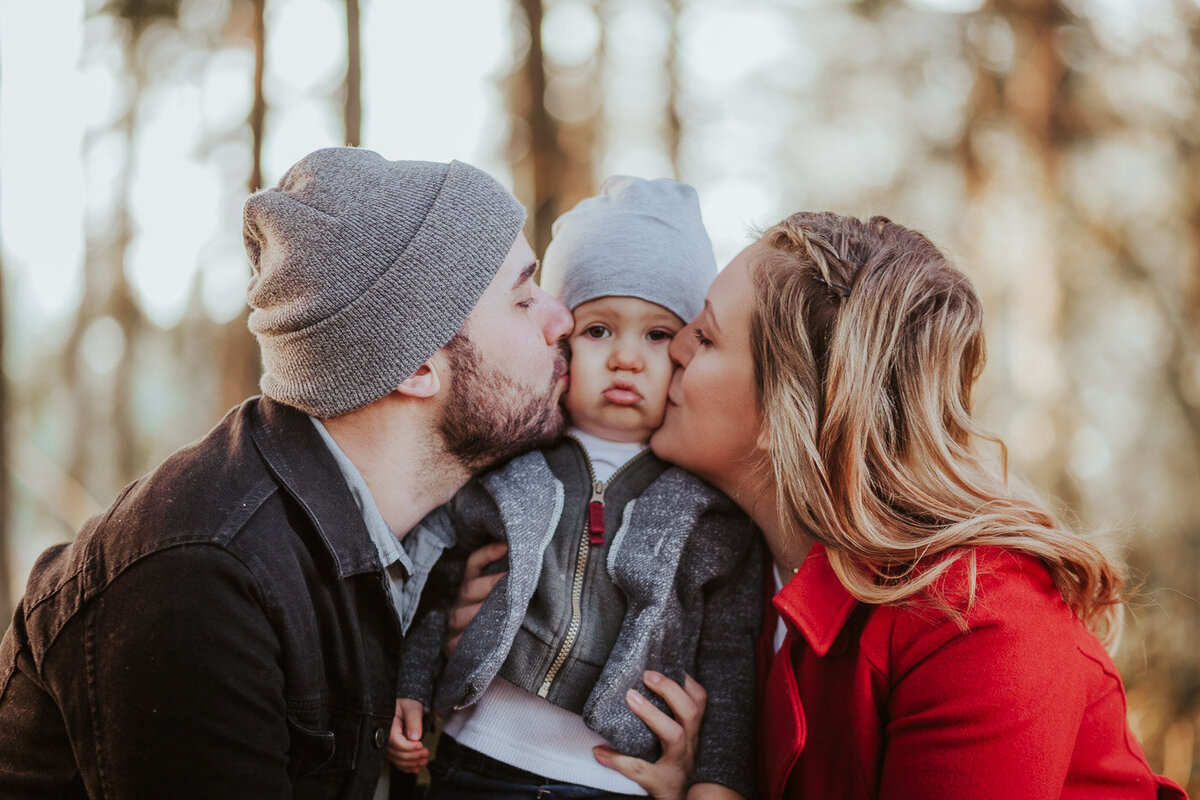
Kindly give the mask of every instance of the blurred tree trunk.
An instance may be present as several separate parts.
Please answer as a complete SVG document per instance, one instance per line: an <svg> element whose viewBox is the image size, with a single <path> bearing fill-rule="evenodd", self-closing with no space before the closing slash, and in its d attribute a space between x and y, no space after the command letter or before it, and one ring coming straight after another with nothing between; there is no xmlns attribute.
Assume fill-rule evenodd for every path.
<svg viewBox="0 0 1200 800"><path fill-rule="evenodd" d="M344 112L345 144L358 147L361 143L362 106L361 101L361 35L359 5L358 0L346 0L347 26L347 67L344 86Z"/></svg>
<svg viewBox="0 0 1200 800"><path fill-rule="evenodd" d="M258 347L247 328L248 310L243 310L238 317L214 330L215 350L219 355L216 366L219 383L215 412L222 413L256 392L261 372ZM255 56L253 80L253 101L248 123L251 133L251 158L252 170L247 185L251 193L263 188L265 179L262 168L262 158L267 110L264 88L266 64L266 51L265 0L247 0L252 8L250 34Z"/></svg>
<svg viewBox="0 0 1200 800"><path fill-rule="evenodd" d="M97 141L111 138L120 142L122 162L114 192L98 213L104 224L92 221L85 225L84 292L69 335L62 365L73 406L73 451L67 472L96 496L107 498L142 469L142 454L133 415L132 398L136 376L136 356L147 324L126 277L124 264L133 233L129 198L136 157L134 145L138 124L139 103L147 80L139 49L144 31L158 19L175 19L179 0L130 0L105 6L100 12L114 17L124 59L124 68L133 80L127 106L110 129L88 131L84 138L85 159L90 158ZM89 352L102 348L117 351L112 371L96 370ZM114 323L120 335L106 337L105 319ZM100 193L104 187L89 186L89 193Z"/></svg>
<svg viewBox="0 0 1200 800"><path fill-rule="evenodd" d="M1165 360L1171 393L1187 422L1195 451L1200 455L1200 354L1200 313L1200 134L1200 103L1193 102L1191 116L1174 131L1175 148L1189 177L1183 199L1184 213L1190 235L1190 262L1187 266L1171 341L1170 354ZM1200 68L1200 6L1194 5L1189 9L1181 9L1179 17L1188 22L1193 55L1193 64ZM1168 291L1155 293L1160 298L1168 297L1174 292ZM1200 735L1197 739L1197 756L1200 764ZM1200 698L1200 686L1196 694Z"/></svg>
<svg viewBox="0 0 1200 800"><path fill-rule="evenodd" d="M550 239L552 222L557 216L555 202L556 185L563 170L564 157L558 145L556 124L545 106L546 77L541 35L543 12L542 0L517 0L517 7L528 35L528 53L511 81L510 109L514 117L512 150L521 153L513 162L514 177L518 193L530 213L526 225L526 230L535 253L540 257Z"/></svg>
<svg viewBox="0 0 1200 800"><path fill-rule="evenodd" d="M133 395L138 374L138 354L143 338L150 326L135 297L125 271L125 261L135 232L130 201L137 157L136 143L141 100L148 82L148 76L141 56L140 47L145 31L158 20L177 20L179 0L126 0L119 11L126 24L122 30L126 70L133 77L133 90L128 107L116 126L121 138L125 162L118 179L110 228L102 248L86 247L89 255L95 250L99 250L101 262L95 266L108 275L109 292L98 314L111 316L123 334L123 346L110 382L112 399L109 414L108 429L111 433L108 444L116 458L116 474L111 476L104 492L105 498L141 472L143 464L139 433L134 421Z"/></svg>
<svg viewBox="0 0 1200 800"><path fill-rule="evenodd" d="M253 193L263 187L262 162L262 155L266 108L264 89L266 36L265 31L265 0L251 0L253 9L251 33L255 57L253 81L254 87L254 97L249 119L252 138L252 170L249 182L249 191Z"/></svg>
<svg viewBox="0 0 1200 800"><path fill-rule="evenodd" d="M1156 401L1156 405L1173 406L1178 415L1176 424L1165 408L1159 410L1165 424L1179 430L1178 452L1157 454L1183 466L1181 479L1169 488L1173 496L1165 522L1179 516L1173 530L1159 531L1155 546L1138 548L1133 557L1134 566L1149 577L1138 594L1145 597L1148 588L1169 587L1175 590L1155 598L1162 612L1145 623L1145 675L1134 676L1140 690L1154 699L1143 723L1145 750L1167 775L1180 782L1192 797L1200 796L1200 673L1197 669L1195 636L1200 627L1200 527L1194 509L1195 465L1200 464L1200 134L1200 105L1193 96L1190 113L1173 122L1169 134L1183 179L1176 207L1186 235L1186 260L1180 272L1162 269L1133 236L1139 220L1119 220L1092 235L1105 238L1130 289L1151 300L1164 322L1159 340L1161 374L1167 402ZM1200 69L1200 7L1180 8L1180 20L1189 23L1192 75ZM1127 120L1129 128L1136 128L1142 120Z"/></svg>
<svg viewBox="0 0 1200 800"><path fill-rule="evenodd" d="M1063 199L1058 186L1058 163L1071 132L1062 122L1077 119L1067 70L1054 42L1069 14L1061 0L991 0L972 19L983 50L989 41L1011 35L1011 61L1000 67L992 53L978 52L969 60L976 72L960 152L968 192L975 207L985 207L1011 193L1028 194L1025 253L1038 263L1035 269L1008 269L1009 282L1001 291L1013 301L1002 305L1022 318L1005 326L1014 354L1007 371L1015 382L1006 389L1047 422L1045 429L1069 438L1075 413L1075 393L1068 357L1062 350L1071 311L1064 305L1064 255L1053 218L1061 212ZM1049 448L1037 471L1051 494L1073 508L1081 501L1075 484L1068 476L1066 460L1069 441L1064 440ZM1022 161L1031 166L1019 177L988 148L1000 131L1013 138ZM1017 373L1034 369L1034 377L1015 381ZM990 217L980 224L993 224Z"/></svg>
<svg viewBox="0 0 1200 800"><path fill-rule="evenodd" d="M1200 462L1200 373L1195 356L1200 336L1200 142L1197 138L1196 105L1173 133L1117 102L1109 106L1083 95L1087 73L1075 73L1063 59L1065 34L1077 35L1088 26L1061 0L992 0L975 19L983 26L1001 24L1011 32L1013 57L1007 69L987 68L987 56L974 59L977 71L962 155L969 188L979 201L998 184L1009 193L1018 179L993 168L997 131L1013 131L1021 146L1021 172L1037 174L1041 189L1029 197L1042 219L1022 217L1019 235L1010 217L1006 233L1016 239L1039 238L1040 264L1010 266L1011 313L1040 309L1009 325L1014 340L1033 336L1051 356L1060 384L1053 393L1019 398L1022 403L1039 404L1059 441L1049 449L1052 458L1039 471L1051 482L1051 491L1073 509L1087 505L1067 467L1074 429L1094 424L1080 398L1082 387L1096 383L1094 358L1089 364L1087 339L1096 334L1096 298L1105 294L1136 297L1150 309L1156 339L1148 373L1128 368L1129 384L1105 389L1139 406L1153 409L1154 424L1172 431L1164 440L1153 436L1130 456L1175 465L1187 474ZM1154 544L1134 547L1130 557L1139 576L1132 617L1138 637L1126 678L1142 744L1152 764L1186 783L1200 763L1200 683L1196 672L1194 632L1200 628L1196 567L1200 544L1189 495L1170 500L1168 510L1154 497L1134 505L1123 527L1147 527ZM1120 209L1093 205L1064 168L1070 158L1087 154L1096 143L1133 140L1147 134L1171 136L1182 171L1191 171L1178 211L1192 223L1191 280L1162 264L1161 253L1146 252L1144 234L1148 219L1129 218ZM1153 63L1154 53L1118 57ZM1200 47L1200 33L1192 26L1193 47ZM1094 260L1077 258L1080 253L1101 254ZM1123 467L1133 473L1140 467L1133 461Z"/></svg>
<svg viewBox="0 0 1200 800"><path fill-rule="evenodd" d="M14 593L11 557L11 527L9 449L10 398L5 357L6 347L7 319L3 261L0 257L0 631L7 630L13 611L12 598Z"/></svg>
<svg viewBox="0 0 1200 800"><path fill-rule="evenodd" d="M1184 311L1183 318L1192 347L1188 351L1190 358L1173 358L1170 364L1176 371L1176 383L1191 390L1180 392L1185 400L1196 449L1200 451L1200 347L1195 346L1200 340L1200 136L1195 132L1200 131L1200 104L1194 103L1190 120L1177 136L1178 146L1185 155L1190 176L1186 198L1191 242L1190 246L1191 258L1184 287ZM1183 10L1180 15L1191 22L1188 27L1191 33L1192 51L1195 62L1200 62L1200 6L1194 5L1189 9ZM1200 764L1200 736L1197 736L1196 751L1198 764ZM1184 375L1189 359L1191 363L1191 376ZM1200 545L1200 532L1196 532L1195 542ZM1193 787L1193 792L1200 791L1200 787Z"/></svg>
<svg viewBox="0 0 1200 800"><path fill-rule="evenodd" d="M667 47L666 72L668 83L668 92L665 113L666 142L669 159L675 180L680 179L681 171L680 156L681 134L682 128L680 111L681 71L679 60L680 45L679 20L681 9L681 0L666 0L670 15L669 25L670 35Z"/></svg>
<svg viewBox="0 0 1200 800"><path fill-rule="evenodd" d="M594 189L593 165L597 114L593 112L569 123L561 121L550 112L547 104L548 66L542 45L543 0L516 0L514 28L517 40L529 44L524 57L507 80L508 105L513 126L507 154L512 167L516 194L530 212L525 231L535 252L540 258L550 240L552 224L557 217ZM573 91L598 92L594 72L587 71L581 74L559 75L561 79L569 81Z"/></svg>

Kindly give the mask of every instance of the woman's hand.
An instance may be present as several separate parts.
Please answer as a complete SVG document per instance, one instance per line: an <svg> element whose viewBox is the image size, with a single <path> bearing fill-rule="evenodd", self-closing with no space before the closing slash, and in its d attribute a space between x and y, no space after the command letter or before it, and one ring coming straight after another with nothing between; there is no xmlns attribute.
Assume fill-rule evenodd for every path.
<svg viewBox="0 0 1200 800"><path fill-rule="evenodd" d="M642 786L655 800L683 800L687 787L687 781L694 768L694 757L707 698L704 688L689 676L685 676L685 682L683 686L657 672L648 670L642 675L645 684L664 699L674 714L674 718L661 711L634 689L627 692L626 701L630 708L658 737L662 744L662 756L654 763L621 754L606 745L592 749L598 762L619 772Z"/></svg>
<svg viewBox="0 0 1200 800"><path fill-rule="evenodd" d="M505 573L501 572L483 576L483 570L490 564L503 558L507 552L507 544L503 542L495 542L483 546L471 553L466 562L464 575L455 601L449 612L446 635L447 639L444 650L447 657L453 652L464 630L477 613L490 591Z"/></svg>

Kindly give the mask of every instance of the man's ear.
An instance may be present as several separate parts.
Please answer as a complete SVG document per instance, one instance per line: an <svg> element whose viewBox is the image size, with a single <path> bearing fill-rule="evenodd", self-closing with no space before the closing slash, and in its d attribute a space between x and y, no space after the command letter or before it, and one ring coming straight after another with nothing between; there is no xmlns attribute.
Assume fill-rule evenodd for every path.
<svg viewBox="0 0 1200 800"><path fill-rule="evenodd" d="M428 399L436 395L440 390L440 377L437 367L431 359L420 366L407 378L397 386L396 391L407 397Z"/></svg>

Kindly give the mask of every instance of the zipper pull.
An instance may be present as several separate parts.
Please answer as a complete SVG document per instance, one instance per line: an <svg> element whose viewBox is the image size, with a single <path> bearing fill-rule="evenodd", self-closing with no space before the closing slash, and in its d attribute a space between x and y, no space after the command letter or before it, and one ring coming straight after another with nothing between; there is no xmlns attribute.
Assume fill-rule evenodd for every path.
<svg viewBox="0 0 1200 800"><path fill-rule="evenodd" d="M588 523L587 528L590 545L595 546L603 545L605 541L604 535L605 531L604 518L604 495L607 487L604 482L596 481L593 485L593 491L588 506Z"/></svg>

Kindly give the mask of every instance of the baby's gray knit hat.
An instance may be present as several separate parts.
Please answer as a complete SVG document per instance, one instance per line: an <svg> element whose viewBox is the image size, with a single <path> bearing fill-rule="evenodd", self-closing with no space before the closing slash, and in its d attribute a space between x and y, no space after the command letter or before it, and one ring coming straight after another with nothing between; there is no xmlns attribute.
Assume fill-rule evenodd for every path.
<svg viewBox="0 0 1200 800"><path fill-rule="evenodd" d="M611 176L604 181L599 194L585 199L557 219L553 227L553 237L543 258L541 286L560 299L572 310L584 302L606 296L632 296L661 305L687 322L701 312L706 292L717 271L711 243L702 222L697 194L691 186L668 179L647 180L625 176Z"/></svg>
<svg viewBox="0 0 1200 800"><path fill-rule="evenodd" d="M513 246L524 222L525 210L511 194L483 171L461 162L390 161L369 150L338 146L310 153L287 171L276 186L250 196L244 207L244 242L254 269L246 297L253 310L248 323L260 344L264 369L261 385L265 395L322 419L341 415L386 396L450 339L461 327Z"/></svg>

